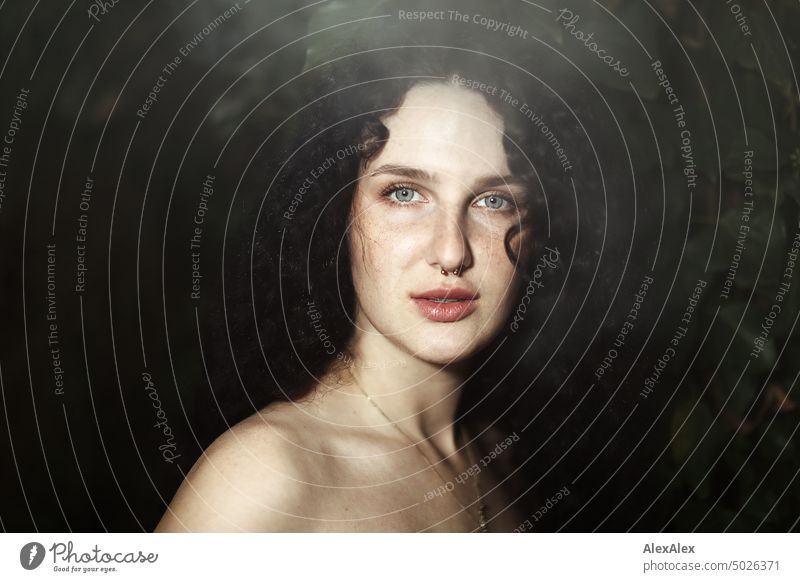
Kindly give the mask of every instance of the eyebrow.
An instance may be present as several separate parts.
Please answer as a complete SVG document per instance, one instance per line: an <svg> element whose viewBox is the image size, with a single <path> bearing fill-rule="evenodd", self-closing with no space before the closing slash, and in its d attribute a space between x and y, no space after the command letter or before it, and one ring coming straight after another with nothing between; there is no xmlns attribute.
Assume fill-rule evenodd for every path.
<svg viewBox="0 0 800 582"><path fill-rule="evenodd" d="M373 170L366 173L371 177L382 175L391 175L400 176L415 180L437 183L439 179L437 175L422 169L402 165L392 164L384 164ZM502 176L496 175L479 178L475 184L475 190L480 190L515 185L521 185L522 181L515 176L511 175Z"/></svg>

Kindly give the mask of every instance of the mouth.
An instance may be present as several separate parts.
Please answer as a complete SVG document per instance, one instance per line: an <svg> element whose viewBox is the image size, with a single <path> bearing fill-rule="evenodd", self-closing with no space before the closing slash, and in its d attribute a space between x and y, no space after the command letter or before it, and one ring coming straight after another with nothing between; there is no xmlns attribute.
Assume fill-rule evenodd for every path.
<svg viewBox="0 0 800 582"><path fill-rule="evenodd" d="M465 318L475 311L479 297L478 293L462 288L438 288L412 295L412 299L423 316L432 321L439 322L454 322Z"/></svg>

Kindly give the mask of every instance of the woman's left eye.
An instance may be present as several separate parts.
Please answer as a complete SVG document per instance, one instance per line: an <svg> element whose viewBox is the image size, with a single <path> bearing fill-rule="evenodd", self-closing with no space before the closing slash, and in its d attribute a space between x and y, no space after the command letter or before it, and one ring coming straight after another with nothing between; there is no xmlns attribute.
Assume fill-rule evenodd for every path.
<svg viewBox="0 0 800 582"><path fill-rule="evenodd" d="M475 204L478 206L482 206L494 210L502 210L510 207L514 204L507 198L496 194L490 194L477 200Z"/></svg>

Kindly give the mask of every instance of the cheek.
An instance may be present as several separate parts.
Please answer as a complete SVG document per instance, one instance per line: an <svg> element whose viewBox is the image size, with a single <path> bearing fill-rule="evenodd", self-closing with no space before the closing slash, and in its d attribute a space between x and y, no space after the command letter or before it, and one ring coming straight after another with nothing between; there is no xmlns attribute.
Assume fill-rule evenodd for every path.
<svg viewBox="0 0 800 582"><path fill-rule="evenodd" d="M390 285L394 286L401 283L397 278L418 256L424 238L415 226L413 221L399 221L388 216L378 202L355 216L350 238L350 245L354 273L360 273L362 277L374 279L380 276L380 285L385 286Z"/></svg>
<svg viewBox="0 0 800 582"><path fill-rule="evenodd" d="M515 227L508 238L508 244L513 256L522 268L527 263L530 257L531 248L533 241L532 235L530 227L526 227L521 229Z"/></svg>
<svg viewBox="0 0 800 582"><path fill-rule="evenodd" d="M519 232L510 236L510 227L502 224L489 226L479 225L471 232L470 241L473 252L477 255L478 263L482 262L487 273L495 277L508 277L508 274L514 271L514 266L513 256L517 256L521 245ZM513 255L511 258L506 249L506 242L508 238Z"/></svg>
<svg viewBox="0 0 800 582"><path fill-rule="evenodd" d="M480 269L482 281L481 286L484 290L493 294L498 301L505 302L513 301L516 296L516 291L522 279L519 271L524 269L525 262L530 251L531 237L529 229L521 229L508 227L485 230L480 239L480 244L473 247L479 254L479 261L484 264ZM508 240L508 246L511 252L511 257L506 248L506 240Z"/></svg>

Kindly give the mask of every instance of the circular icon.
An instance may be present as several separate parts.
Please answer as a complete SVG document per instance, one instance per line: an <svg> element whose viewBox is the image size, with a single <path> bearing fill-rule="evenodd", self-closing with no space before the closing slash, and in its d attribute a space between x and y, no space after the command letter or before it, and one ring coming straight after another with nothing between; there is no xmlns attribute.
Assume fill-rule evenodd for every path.
<svg viewBox="0 0 800 582"><path fill-rule="evenodd" d="M32 570L36 568L41 564L45 557L45 549L42 544L35 542L30 542L23 546L20 552L20 562L23 568L27 570Z"/></svg>

